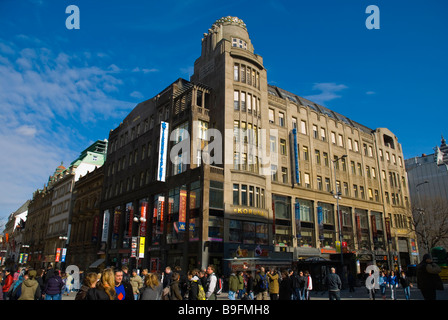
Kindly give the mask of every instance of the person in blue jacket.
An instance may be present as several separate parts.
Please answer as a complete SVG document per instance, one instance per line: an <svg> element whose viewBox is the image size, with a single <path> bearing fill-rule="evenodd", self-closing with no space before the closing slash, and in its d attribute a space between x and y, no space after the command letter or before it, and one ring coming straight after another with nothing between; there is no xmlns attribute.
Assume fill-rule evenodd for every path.
<svg viewBox="0 0 448 320"><path fill-rule="evenodd" d="M394 271L391 271L391 273L389 277L388 278L388 287L390 287L391 291L391 298L392 300L396 300L396 297L395 290L398 286L398 282L399 280L397 276L395 275Z"/></svg>
<svg viewBox="0 0 448 320"><path fill-rule="evenodd" d="M386 290L388 282L388 279L386 273L383 271L381 271L380 276L378 279L378 283L379 283L380 290L383 300L386 300Z"/></svg>

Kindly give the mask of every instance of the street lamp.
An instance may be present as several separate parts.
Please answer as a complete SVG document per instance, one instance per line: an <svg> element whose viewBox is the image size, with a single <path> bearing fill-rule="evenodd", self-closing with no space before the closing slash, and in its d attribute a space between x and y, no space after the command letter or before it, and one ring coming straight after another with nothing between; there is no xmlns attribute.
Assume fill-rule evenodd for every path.
<svg viewBox="0 0 448 320"><path fill-rule="evenodd" d="M333 163L335 186L335 191L333 192L332 193L335 198L336 198L337 206L337 212L339 228L339 239L340 245L341 265L341 274L344 281L344 270L343 253L342 242L343 238L342 233L342 225L341 216L339 210L339 199L341 194L340 190L338 190L336 178L336 165L338 161L347 157L347 155L341 155L343 156L337 158L333 160L331 160Z"/></svg>
<svg viewBox="0 0 448 320"><path fill-rule="evenodd" d="M417 212L420 213L422 219L424 236L424 240L427 252L428 254L429 252L429 246L427 236L426 228L426 224L424 219L425 211L422 207L421 202L420 193L418 187L425 184L429 183L430 182L426 180L423 182L419 183L415 186L418 200L418 204L420 207L421 208L416 208Z"/></svg>

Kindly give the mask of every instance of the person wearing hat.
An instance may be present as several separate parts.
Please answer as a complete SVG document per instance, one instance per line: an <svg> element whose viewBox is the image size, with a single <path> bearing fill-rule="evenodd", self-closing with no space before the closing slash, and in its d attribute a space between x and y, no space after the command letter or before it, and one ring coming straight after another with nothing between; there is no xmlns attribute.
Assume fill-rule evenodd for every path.
<svg viewBox="0 0 448 320"><path fill-rule="evenodd" d="M21 294L18 300L39 300L41 296L41 292L39 284L36 279L35 280L37 274L36 270L29 270L24 276L24 280L22 284L21 290Z"/></svg>
<svg viewBox="0 0 448 320"><path fill-rule="evenodd" d="M441 268L437 264L433 262L430 254L425 254L421 262L417 267L417 284L425 300L436 300L436 290L443 290L443 284L439 275Z"/></svg>

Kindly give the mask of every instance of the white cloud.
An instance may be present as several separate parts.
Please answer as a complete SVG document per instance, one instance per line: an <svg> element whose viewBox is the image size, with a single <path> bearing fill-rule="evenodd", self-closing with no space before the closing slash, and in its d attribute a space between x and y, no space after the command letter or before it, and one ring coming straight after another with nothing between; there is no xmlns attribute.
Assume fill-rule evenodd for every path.
<svg viewBox="0 0 448 320"><path fill-rule="evenodd" d="M373 91L372 91L367 91L366 94L369 95L373 95L377 93Z"/></svg>
<svg viewBox="0 0 448 320"><path fill-rule="evenodd" d="M325 105L326 102L342 97L337 93L343 90L348 88L347 86L343 84L329 83L315 83L312 89L315 90L319 90L320 92L319 94L313 95L305 96L305 98L310 100L319 104Z"/></svg>
<svg viewBox="0 0 448 320"><path fill-rule="evenodd" d="M94 140L108 138L103 136L95 136L97 125L109 126L106 121L111 120L122 119L135 104L121 99L119 95L127 96L123 92L124 82L119 76L121 69L115 65L95 65L88 57L97 58L96 53L90 55L83 53L70 55L43 47L39 41L27 41L31 47L24 48L15 43L5 42L0 39L0 112L0 177L0 216L8 215L28 199L32 198L32 192L38 188L42 188L61 161L68 165ZM94 132L93 137L87 137L87 131ZM22 40L28 40L26 36L18 36Z"/></svg>

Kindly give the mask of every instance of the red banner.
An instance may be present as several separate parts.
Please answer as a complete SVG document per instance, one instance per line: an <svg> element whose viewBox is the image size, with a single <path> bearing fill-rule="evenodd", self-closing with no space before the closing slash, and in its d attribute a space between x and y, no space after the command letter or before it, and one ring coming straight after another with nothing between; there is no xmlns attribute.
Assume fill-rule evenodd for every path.
<svg viewBox="0 0 448 320"><path fill-rule="evenodd" d="M56 251L55 262L59 262L60 261L61 249L62 248L57 248Z"/></svg>

